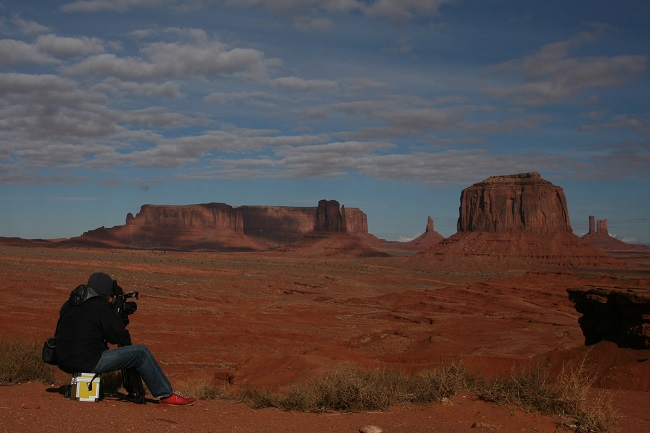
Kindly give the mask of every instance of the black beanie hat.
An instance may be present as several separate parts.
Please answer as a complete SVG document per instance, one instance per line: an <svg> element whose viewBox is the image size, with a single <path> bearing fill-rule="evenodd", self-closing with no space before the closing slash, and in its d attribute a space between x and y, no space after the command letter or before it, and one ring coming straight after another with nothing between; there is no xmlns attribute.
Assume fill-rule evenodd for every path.
<svg viewBox="0 0 650 433"><path fill-rule="evenodd" d="M91 275L88 280L87 285L95 290L99 294L103 297L107 299L111 298L113 295L113 279L108 275L104 273L99 272Z"/></svg>

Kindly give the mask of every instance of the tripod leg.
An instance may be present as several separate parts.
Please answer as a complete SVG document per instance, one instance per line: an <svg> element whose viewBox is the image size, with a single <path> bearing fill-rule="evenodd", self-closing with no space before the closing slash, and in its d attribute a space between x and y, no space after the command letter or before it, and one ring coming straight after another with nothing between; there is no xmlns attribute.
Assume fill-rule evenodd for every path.
<svg viewBox="0 0 650 433"><path fill-rule="evenodd" d="M140 374L133 368L121 369L123 385L128 394L129 400L139 404L145 404L145 397L144 386ZM119 346L129 346L132 344L129 336L123 345Z"/></svg>
<svg viewBox="0 0 650 433"><path fill-rule="evenodd" d="M129 399L139 404L145 404L145 397L144 386L141 378L139 373L134 369L130 368L128 369L124 369L120 372L122 373L123 385L125 389L128 393Z"/></svg>

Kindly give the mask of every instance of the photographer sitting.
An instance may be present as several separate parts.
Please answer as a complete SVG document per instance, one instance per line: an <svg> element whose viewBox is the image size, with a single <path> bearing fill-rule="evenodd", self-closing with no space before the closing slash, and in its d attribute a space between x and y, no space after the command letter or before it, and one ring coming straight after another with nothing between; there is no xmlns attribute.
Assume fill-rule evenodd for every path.
<svg viewBox="0 0 650 433"><path fill-rule="evenodd" d="M94 273L89 278L87 284L77 287L71 294L69 300L64 303L60 311L60 317L56 332L56 359L61 370L71 374L82 372L102 373L132 368L138 372L151 393L161 404L180 405L193 405L196 399L186 397L173 390L169 382L151 353L144 345L126 345L109 350L106 342L118 345L126 343L130 338L124 322L113 309L109 300L114 296L114 280L106 273Z"/></svg>

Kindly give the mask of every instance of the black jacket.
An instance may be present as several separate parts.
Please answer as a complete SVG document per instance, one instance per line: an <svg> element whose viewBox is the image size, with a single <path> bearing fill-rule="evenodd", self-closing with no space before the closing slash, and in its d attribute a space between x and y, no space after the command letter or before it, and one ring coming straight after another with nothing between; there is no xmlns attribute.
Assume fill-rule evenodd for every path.
<svg viewBox="0 0 650 433"><path fill-rule="evenodd" d="M108 349L107 342L113 344L120 344L125 342L129 335L121 318L114 312L109 302L91 288L81 284L71 294L69 300L64 303L60 312L60 317L56 331L56 360L60 369L68 373L87 372L93 372L103 352Z"/></svg>

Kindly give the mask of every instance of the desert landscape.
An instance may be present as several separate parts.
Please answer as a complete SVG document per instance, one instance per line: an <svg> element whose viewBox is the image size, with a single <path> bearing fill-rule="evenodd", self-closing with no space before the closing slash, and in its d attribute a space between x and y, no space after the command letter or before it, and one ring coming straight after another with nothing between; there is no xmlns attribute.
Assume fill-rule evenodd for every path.
<svg viewBox="0 0 650 433"><path fill-rule="evenodd" d="M199 384L228 389L263 388L279 392L346 365L411 373L460 363L472 372L487 378L510 375L516 369L537 366L556 374L565 365L583 362L595 379L590 397L604 391L619 415L617 432L650 433L650 248L607 241L606 222L583 239L573 234L563 190L533 173L489 178L462 191L457 234L445 239L435 232L431 218L420 237L408 243L387 242L369 235L364 213L323 199L315 208L234 208L223 204L182 207L146 206L139 215L128 215L124 226L98 229L71 239L45 240L1 239L0 256L2 292L0 337L42 341L53 333L59 309L71 291L97 270L111 274L125 290L139 291L138 308L128 325L134 342L148 345L177 389L190 393ZM566 420L485 401L470 393L461 393L444 402L361 413L307 413L253 408L240 401L201 400L193 407L169 408L150 402L142 406L109 397L96 404L65 399L58 390L70 377L58 371L56 384L29 383L0 386L0 431L76 431L91 424L94 431L295 432L299 431L352 432L375 425L385 432L556 432L573 430Z"/></svg>

